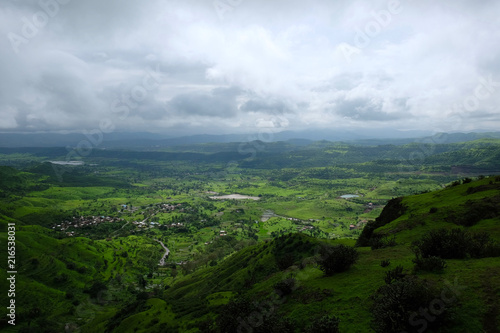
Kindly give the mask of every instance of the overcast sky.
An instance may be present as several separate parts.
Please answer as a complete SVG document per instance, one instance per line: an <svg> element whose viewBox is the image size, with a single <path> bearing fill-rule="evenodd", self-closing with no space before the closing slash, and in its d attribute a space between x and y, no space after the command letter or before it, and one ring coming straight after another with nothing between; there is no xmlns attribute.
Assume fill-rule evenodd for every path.
<svg viewBox="0 0 500 333"><path fill-rule="evenodd" d="M0 132L65 131L151 131L175 135L186 134L248 133L264 128L295 130L310 128L372 128L423 129L435 132L466 131L478 129L500 130L500 1L446 1L386 0L382 1L208 0L136 0L0 0Z"/></svg>

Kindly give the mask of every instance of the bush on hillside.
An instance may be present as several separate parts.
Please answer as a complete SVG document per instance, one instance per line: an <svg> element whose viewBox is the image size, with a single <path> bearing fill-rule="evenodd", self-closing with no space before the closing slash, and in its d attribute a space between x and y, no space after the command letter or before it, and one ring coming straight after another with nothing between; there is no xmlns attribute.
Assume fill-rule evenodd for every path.
<svg viewBox="0 0 500 333"><path fill-rule="evenodd" d="M420 270L424 271L433 272L441 272L445 268L447 267L446 262L445 260L439 257L433 256L426 258L422 258L417 256L417 258L413 259L413 263L415 263L415 268L414 266L415 271L420 271Z"/></svg>
<svg viewBox="0 0 500 333"><path fill-rule="evenodd" d="M471 183L472 181L472 179L467 177L468 178L464 178L462 181L463 184Z"/></svg>
<svg viewBox="0 0 500 333"><path fill-rule="evenodd" d="M479 258L500 256L500 245L492 240L487 233L473 233L467 230L455 228L450 230L444 229L433 230L424 236L419 240L412 243L412 249L418 259L422 258L437 257L444 259L462 259L468 257Z"/></svg>
<svg viewBox="0 0 500 333"><path fill-rule="evenodd" d="M295 282L297 281L293 278L288 278L281 281L280 281L274 285L274 289L278 295L282 296L286 296L292 293L295 287Z"/></svg>
<svg viewBox="0 0 500 333"><path fill-rule="evenodd" d="M390 264L390 259L385 259L381 261L380 266L383 267L388 267Z"/></svg>
<svg viewBox="0 0 500 333"><path fill-rule="evenodd" d="M294 333L294 325L287 319L277 313L278 308L267 306L260 306L259 302L251 299L245 296L241 296L231 301L220 309L219 315L216 320L218 330L222 333L247 332L260 333L275 332Z"/></svg>
<svg viewBox="0 0 500 333"><path fill-rule="evenodd" d="M484 232L479 233L475 233L471 235L471 240L469 244L468 251L469 255L473 258L498 257L500 256L500 243L496 242L490 238L489 234Z"/></svg>
<svg viewBox="0 0 500 333"><path fill-rule="evenodd" d="M336 317L332 315L325 315L317 319L309 326L307 328L306 332L309 333L338 333L339 331L339 319Z"/></svg>
<svg viewBox="0 0 500 333"><path fill-rule="evenodd" d="M386 284L390 284L396 281L403 279L406 275L403 271L403 266L399 265L392 269L387 271L385 276L384 280Z"/></svg>
<svg viewBox="0 0 500 333"><path fill-rule="evenodd" d="M433 256L437 256L446 259L462 259L466 257L467 253L467 246L470 240L469 233L461 229L453 229L449 230L445 229L440 229L436 230L433 230L424 236L419 240L412 243L412 249L417 256L417 257L426 258Z"/></svg>
<svg viewBox="0 0 500 333"><path fill-rule="evenodd" d="M391 237L387 236L381 236L373 237L370 242L370 245L372 250L379 249L396 246L397 244L396 240L394 235Z"/></svg>
<svg viewBox="0 0 500 333"><path fill-rule="evenodd" d="M280 271L281 270L286 270L286 269L294 264L294 259L295 261L294 255L290 253L287 253L283 255L276 255L275 257L276 263Z"/></svg>
<svg viewBox="0 0 500 333"><path fill-rule="evenodd" d="M371 311L374 318L373 323L373 327L376 332L385 333L398 333L405 332L412 333L421 332L428 328L434 328L443 326L450 317L451 311L450 305L443 302L438 303L444 305L440 308L436 308L435 305L441 294L441 291L415 276L407 276L394 282L381 287L371 296L373 303ZM426 321L422 311L431 311L434 321Z"/></svg>
<svg viewBox="0 0 500 333"><path fill-rule="evenodd" d="M86 288L84 291L84 292L89 294L92 298L96 298L99 294L100 293L107 290L108 289L105 283L101 281L95 281L90 288Z"/></svg>
<svg viewBox="0 0 500 333"><path fill-rule="evenodd" d="M352 264L353 265L358 260L359 254L356 249L342 244L334 246L324 246L320 249L320 253L321 257L318 263L322 271L324 271L327 276L348 270Z"/></svg>
<svg viewBox="0 0 500 333"><path fill-rule="evenodd" d="M500 212L500 197L496 196L498 197L485 198L481 200L468 200L458 214L453 212L449 214L447 220L458 225L469 227L475 225L479 222L484 219L488 219L497 217Z"/></svg>

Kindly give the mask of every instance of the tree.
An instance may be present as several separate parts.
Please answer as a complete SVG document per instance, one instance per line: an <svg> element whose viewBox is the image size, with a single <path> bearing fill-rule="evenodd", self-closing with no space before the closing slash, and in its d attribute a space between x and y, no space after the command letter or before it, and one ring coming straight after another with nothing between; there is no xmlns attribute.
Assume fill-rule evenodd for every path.
<svg viewBox="0 0 500 333"><path fill-rule="evenodd" d="M419 318L423 318L423 311L428 311L429 307L436 301L436 296L441 295L440 291L429 283L414 276L405 276L381 287L372 295L373 303L371 311L374 318L373 322L375 331L381 333L422 332L421 325L415 325L415 323L422 321L431 328L438 328L449 319L451 312L451 304L443 304L439 311L439 315L435 315L433 321L417 320Z"/></svg>
<svg viewBox="0 0 500 333"><path fill-rule="evenodd" d="M325 315L320 318L316 320L308 327L307 332L310 333L338 333L339 331L339 319L334 316L326 315Z"/></svg>
<svg viewBox="0 0 500 333"><path fill-rule="evenodd" d="M320 269L328 276L341 272L345 271L358 260L359 254L356 249L342 244L334 246L324 246L320 249L320 253L321 257L319 261Z"/></svg>
<svg viewBox="0 0 500 333"><path fill-rule="evenodd" d="M101 281L95 281L90 288L84 291L85 292L89 294L92 298L96 298L99 294L99 293L104 291L107 290L107 286Z"/></svg>

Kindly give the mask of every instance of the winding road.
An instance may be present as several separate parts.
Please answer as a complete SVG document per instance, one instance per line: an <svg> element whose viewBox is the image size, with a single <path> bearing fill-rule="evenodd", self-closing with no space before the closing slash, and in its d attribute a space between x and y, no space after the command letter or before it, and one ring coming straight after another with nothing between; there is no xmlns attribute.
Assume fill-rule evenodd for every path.
<svg viewBox="0 0 500 333"><path fill-rule="evenodd" d="M161 245L165 250L165 252L163 256L160 260L159 264L160 266L164 266L165 264L165 258L169 256L170 251L164 244L164 243L160 241L155 239L155 241L159 242Z"/></svg>

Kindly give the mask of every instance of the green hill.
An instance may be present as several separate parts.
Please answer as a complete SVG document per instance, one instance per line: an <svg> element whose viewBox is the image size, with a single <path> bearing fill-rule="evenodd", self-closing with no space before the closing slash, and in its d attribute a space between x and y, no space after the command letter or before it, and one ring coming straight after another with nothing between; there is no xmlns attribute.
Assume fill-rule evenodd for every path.
<svg viewBox="0 0 500 333"><path fill-rule="evenodd" d="M353 246L355 241L342 240L332 241L319 240L300 234L289 234L265 243L246 248L234 254L216 266L200 270L179 280L164 292L162 297L143 300L138 311L125 307L104 325L112 332L198 332L231 332L235 330L259 332L302 332L318 329L321 323L335 323L324 316L334 316L339 319L340 332L401 332L403 328L414 333L424 328L429 332L497 332L500 327L499 315L500 249L497 242L500 238L499 200L500 196L500 177L493 177L459 184L455 183L442 190L393 200L384 210L377 221L365 228L358 245L372 245L358 247L359 259L348 271L326 276L319 265L324 257L320 249L326 245L346 244ZM460 248L467 249L463 258L445 258L445 269L438 266L444 262L439 258L425 258L419 267L414 263L418 241L441 231L442 242L449 242L459 257ZM457 240L448 238L440 229L454 230L452 235L465 236ZM472 245L485 246L483 252L472 249ZM384 326L384 319L393 322L393 327ZM386 268L380 264L385 260L391 262ZM90 326L82 331L95 332ZM403 266L398 274L397 265ZM439 248L447 248L442 243ZM427 311L419 312L419 307Z"/></svg>
<svg viewBox="0 0 500 333"><path fill-rule="evenodd" d="M230 248L236 251L226 251L205 265L191 273L187 263L180 262L158 267L163 250L154 240L155 234L147 233L107 239L69 238L41 226L40 217L67 201L80 201L84 196L89 200L114 190L113 185L125 183L88 178L96 184L110 187L73 188L64 183L39 197L34 195L24 197L25 193L53 185L43 176L47 165L42 165L28 173L0 167L3 198L0 207L0 246L7 248L7 223L16 223L17 316L19 332L146 332L337 332L366 332L498 332L500 325L500 245L500 177L481 177L477 180L465 179L453 182L441 190L390 200L375 221L367 224L357 241L353 239L330 240L314 238L301 233L284 234L246 247L234 236L219 237L214 252ZM0 289L7 290L7 254L5 250L0 265ZM74 172L70 184L78 180L88 176ZM8 304L7 293L1 293L0 304ZM0 329L10 329L5 318L0 321Z"/></svg>

